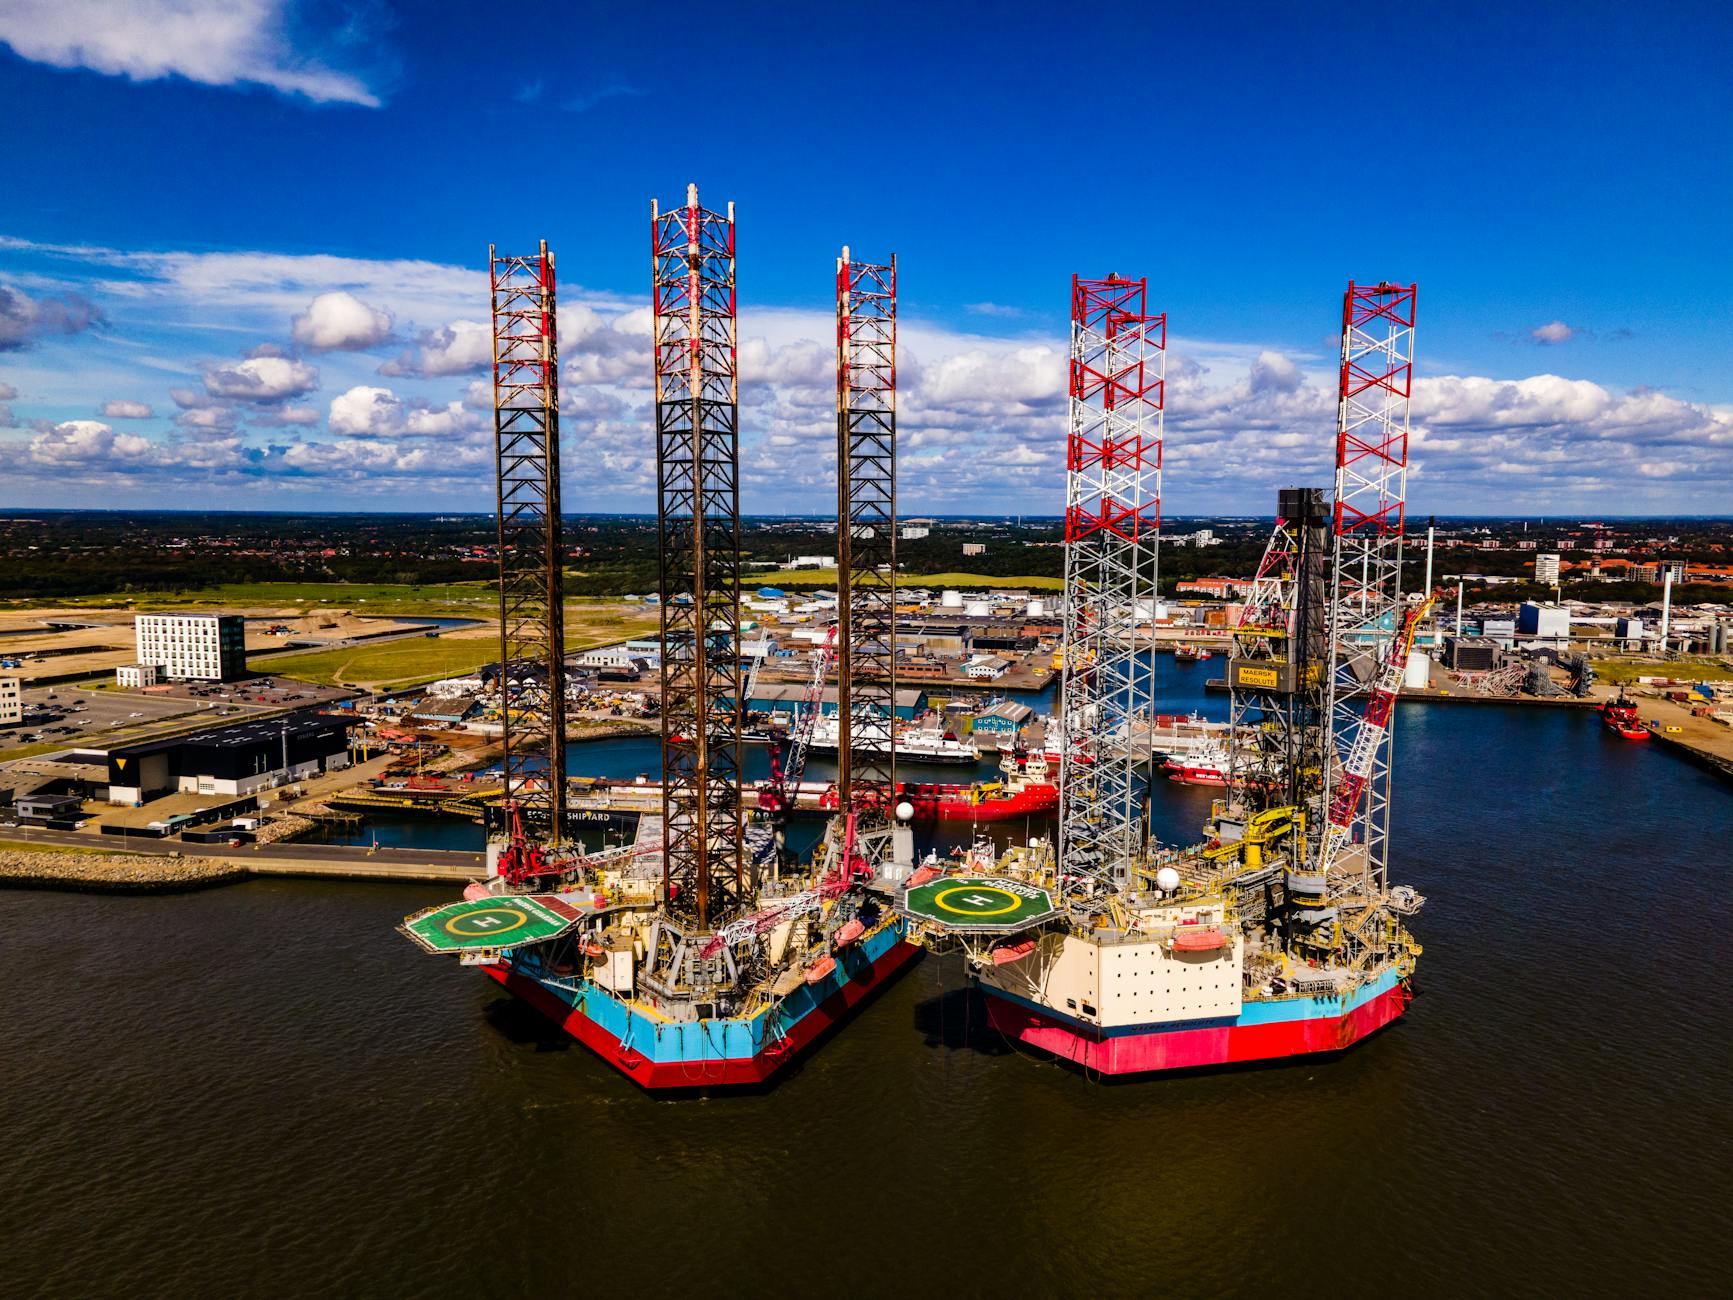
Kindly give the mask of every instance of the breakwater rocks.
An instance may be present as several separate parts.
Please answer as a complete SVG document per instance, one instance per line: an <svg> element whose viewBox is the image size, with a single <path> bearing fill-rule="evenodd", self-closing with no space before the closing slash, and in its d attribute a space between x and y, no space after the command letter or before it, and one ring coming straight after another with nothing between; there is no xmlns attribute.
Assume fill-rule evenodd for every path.
<svg viewBox="0 0 1733 1300"><path fill-rule="evenodd" d="M10 848L0 850L0 886L125 893L173 892L204 888L246 878L250 873L245 865L211 858L73 852L39 852Z"/></svg>

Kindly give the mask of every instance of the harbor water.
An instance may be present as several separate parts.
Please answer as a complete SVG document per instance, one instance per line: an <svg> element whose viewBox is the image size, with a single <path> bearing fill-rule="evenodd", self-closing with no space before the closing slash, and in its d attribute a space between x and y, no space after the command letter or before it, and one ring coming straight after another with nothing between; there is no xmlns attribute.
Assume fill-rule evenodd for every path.
<svg viewBox="0 0 1733 1300"><path fill-rule="evenodd" d="M450 891L399 885L262 882L149 898L0 891L0 965L9 1013L0 1029L0 1273L7 1296L488 1294L881 1295L1295 1294L1554 1295L1721 1292L1733 1255L1723 1223L1732 1188L1724 1113L1732 1066L1725 971L1733 789L1664 751L1607 737L1589 711L1498 706L1403 706L1397 719L1396 876L1426 893L1417 999L1407 1017L1341 1057L1105 1083L1016 1051L989 1029L954 960L925 959L767 1093L656 1101L473 972L423 956L392 927ZM1165 839L1195 833L1212 792L1162 785L1153 820ZM1211 663L1162 671L1202 698Z"/></svg>

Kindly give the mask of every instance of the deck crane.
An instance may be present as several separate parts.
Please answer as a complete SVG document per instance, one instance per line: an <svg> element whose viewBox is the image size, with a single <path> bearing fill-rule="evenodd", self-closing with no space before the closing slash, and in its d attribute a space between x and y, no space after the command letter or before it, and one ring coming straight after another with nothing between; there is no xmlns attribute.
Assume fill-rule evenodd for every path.
<svg viewBox="0 0 1733 1300"><path fill-rule="evenodd" d="M1391 637L1383 660L1330 799L1316 873L1326 877L1343 847L1350 841L1361 798L1373 771L1373 756L1384 743L1418 625L1428 613L1437 595L1433 593L1408 607L1398 635Z"/></svg>
<svg viewBox="0 0 1733 1300"><path fill-rule="evenodd" d="M824 686L835 662L836 628L834 624L816 655L816 662L791 733L789 754L785 764L774 741L770 750L771 777L758 787L758 809L763 816L746 829L746 839L751 861L755 867L763 867L781 848L786 817L797 800L816 719L822 709ZM751 696L750 685L743 694Z"/></svg>

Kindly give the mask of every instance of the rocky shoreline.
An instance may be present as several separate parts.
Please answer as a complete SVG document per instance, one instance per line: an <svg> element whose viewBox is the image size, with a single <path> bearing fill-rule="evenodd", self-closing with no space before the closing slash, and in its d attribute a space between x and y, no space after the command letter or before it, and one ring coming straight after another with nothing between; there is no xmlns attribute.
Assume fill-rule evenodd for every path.
<svg viewBox="0 0 1733 1300"><path fill-rule="evenodd" d="M212 858L73 852L36 852L11 848L0 850L0 887L37 888L116 893L173 892L207 888L247 878L250 873L246 865Z"/></svg>

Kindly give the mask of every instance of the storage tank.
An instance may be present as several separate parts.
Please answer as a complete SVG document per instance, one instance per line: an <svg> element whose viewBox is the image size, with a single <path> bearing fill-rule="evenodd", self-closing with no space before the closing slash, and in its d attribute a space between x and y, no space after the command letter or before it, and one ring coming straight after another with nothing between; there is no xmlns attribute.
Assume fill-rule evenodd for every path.
<svg viewBox="0 0 1733 1300"><path fill-rule="evenodd" d="M964 604L961 592L954 590L945 590L941 592L940 608L961 610Z"/></svg>
<svg viewBox="0 0 1733 1300"><path fill-rule="evenodd" d="M978 600L967 603L964 613L971 617L991 617L991 606L988 601Z"/></svg>
<svg viewBox="0 0 1733 1300"><path fill-rule="evenodd" d="M1041 618L1047 615L1045 600L1037 599L1031 599L1026 605L1026 616L1032 618Z"/></svg>
<svg viewBox="0 0 1733 1300"><path fill-rule="evenodd" d="M1411 649L1408 654L1403 682L1404 688L1421 689L1429 686L1431 663L1429 655L1423 651Z"/></svg>

